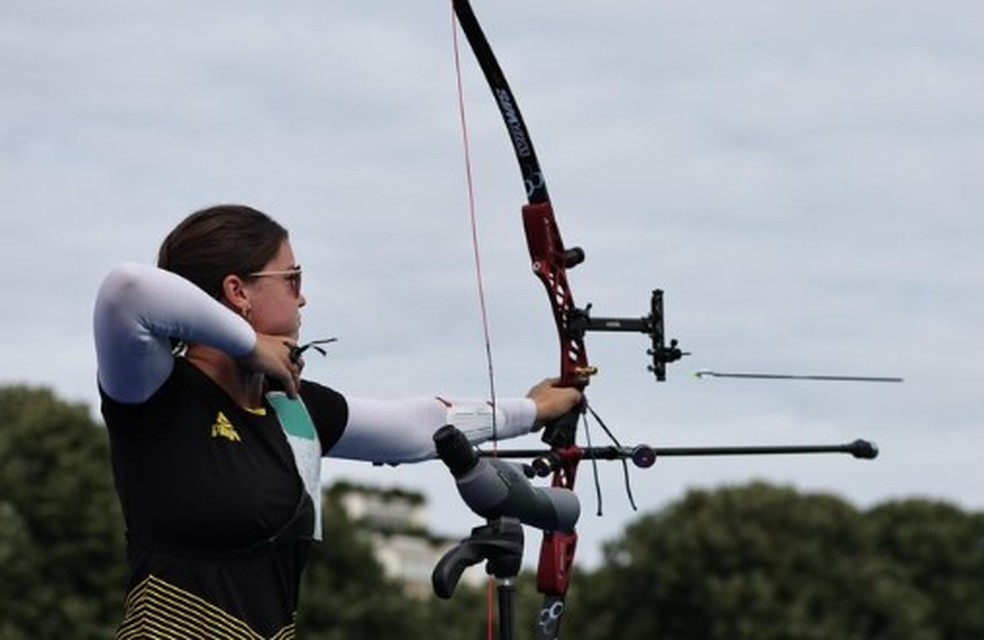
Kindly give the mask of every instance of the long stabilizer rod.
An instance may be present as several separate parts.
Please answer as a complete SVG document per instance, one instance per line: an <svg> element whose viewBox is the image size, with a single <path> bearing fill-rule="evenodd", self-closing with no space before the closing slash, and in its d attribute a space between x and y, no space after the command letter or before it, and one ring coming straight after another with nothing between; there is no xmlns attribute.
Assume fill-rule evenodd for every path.
<svg viewBox="0 0 984 640"><path fill-rule="evenodd" d="M836 453L849 454L858 459L875 459L879 453L877 445L869 440L857 439L852 442L838 445L723 446L691 447L652 447L648 445L627 446L574 447L560 452L538 449L521 449L478 452L481 457L520 458L533 460L532 467L535 475L545 476L556 463L557 454L599 460L631 460L636 467L647 468L652 466L659 457L745 455L777 455Z"/></svg>

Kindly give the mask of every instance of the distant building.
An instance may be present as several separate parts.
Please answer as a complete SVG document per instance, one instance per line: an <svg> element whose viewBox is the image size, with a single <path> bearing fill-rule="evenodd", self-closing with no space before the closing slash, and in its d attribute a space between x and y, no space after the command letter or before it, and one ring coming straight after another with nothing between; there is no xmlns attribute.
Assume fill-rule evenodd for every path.
<svg viewBox="0 0 984 640"><path fill-rule="evenodd" d="M373 548L375 556L388 577L402 581L409 595L422 598L433 595L431 573L442 556L462 539L437 536L429 532L426 498L421 493L395 489L389 489L339 482L327 488L339 501L349 518L363 531ZM462 576L461 583L479 586L486 582L483 562L466 570Z"/></svg>

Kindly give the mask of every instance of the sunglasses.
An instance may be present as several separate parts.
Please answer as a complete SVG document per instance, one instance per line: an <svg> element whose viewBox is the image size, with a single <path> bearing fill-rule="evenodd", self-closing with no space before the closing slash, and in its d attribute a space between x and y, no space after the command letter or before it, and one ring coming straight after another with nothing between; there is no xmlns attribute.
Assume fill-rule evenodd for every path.
<svg viewBox="0 0 984 640"><path fill-rule="evenodd" d="M300 296L302 280L302 268L299 266L293 268L284 270L276 270L260 271L247 274L247 278L274 277L280 278L288 282L292 293L295 298Z"/></svg>

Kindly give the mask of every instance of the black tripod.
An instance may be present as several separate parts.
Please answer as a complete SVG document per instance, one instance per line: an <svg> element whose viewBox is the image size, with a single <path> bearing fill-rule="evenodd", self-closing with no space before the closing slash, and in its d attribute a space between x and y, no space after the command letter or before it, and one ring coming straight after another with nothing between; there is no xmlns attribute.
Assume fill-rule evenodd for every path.
<svg viewBox="0 0 984 640"><path fill-rule="evenodd" d="M519 519L501 517L488 520L487 524L473 529L471 535L460 542L443 556L432 571L432 583L435 593L443 599L449 599L453 594L463 572L466 568L484 560L486 564L486 572L496 579L498 599L500 634L500 640L514 640L517 631L515 609L516 578L521 568L524 543L524 535Z"/></svg>

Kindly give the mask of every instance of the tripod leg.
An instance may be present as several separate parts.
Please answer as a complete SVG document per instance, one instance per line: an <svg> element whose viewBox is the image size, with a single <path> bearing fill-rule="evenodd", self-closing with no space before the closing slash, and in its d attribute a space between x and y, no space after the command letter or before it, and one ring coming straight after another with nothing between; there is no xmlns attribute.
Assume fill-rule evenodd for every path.
<svg viewBox="0 0 984 640"><path fill-rule="evenodd" d="M517 630L516 624L515 601L516 590L515 579L510 577L501 579L497 587L499 604L500 636L500 640L514 640Z"/></svg>

